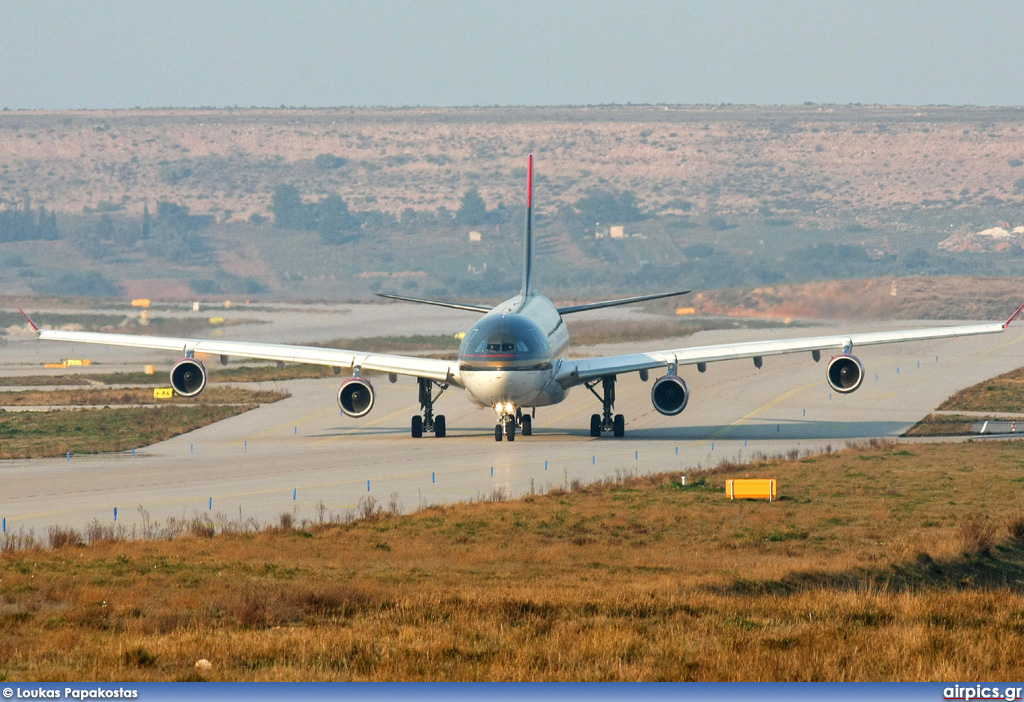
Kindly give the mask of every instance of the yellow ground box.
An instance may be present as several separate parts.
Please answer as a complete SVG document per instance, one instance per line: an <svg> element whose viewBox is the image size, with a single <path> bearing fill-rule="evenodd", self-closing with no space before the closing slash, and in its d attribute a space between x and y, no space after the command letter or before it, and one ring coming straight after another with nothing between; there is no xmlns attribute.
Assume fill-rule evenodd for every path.
<svg viewBox="0 0 1024 702"><path fill-rule="evenodd" d="M147 308L151 306L151 299L139 298L137 299L133 299L131 303L132 306L135 307Z"/></svg>
<svg viewBox="0 0 1024 702"><path fill-rule="evenodd" d="M87 359L66 359L64 363L66 367L72 367L91 366L91 360Z"/></svg>
<svg viewBox="0 0 1024 702"><path fill-rule="evenodd" d="M775 479L735 479L726 481L726 494L731 499L767 499L773 502L777 497L777 487Z"/></svg>
<svg viewBox="0 0 1024 702"><path fill-rule="evenodd" d="M696 311L694 307L681 307L676 309L676 315L681 316L694 315Z"/></svg>
<svg viewBox="0 0 1024 702"><path fill-rule="evenodd" d="M224 324L225 318L223 317L209 317L209 323L212 325Z"/></svg>
<svg viewBox="0 0 1024 702"><path fill-rule="evenodd" d="M154 399L169 399L173 398L174 392L172 388L154 388Z"/></svg>
<svg viewBox="0 0 1024 702"><path fill-rule="evenodd" d="M49 369L62 369L67 367L65 363L61 362L62 363L50 363L44 364L44 368Z"/></svg>

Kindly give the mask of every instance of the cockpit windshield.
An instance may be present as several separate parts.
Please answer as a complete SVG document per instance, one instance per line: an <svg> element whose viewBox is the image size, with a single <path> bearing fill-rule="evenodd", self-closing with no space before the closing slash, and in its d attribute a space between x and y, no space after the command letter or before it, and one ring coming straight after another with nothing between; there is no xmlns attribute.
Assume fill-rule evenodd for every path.
<svg viewBox="0 0 1024 702"><path fill-rule="evenodd" d="M546 367L551 363L546 337L530 319L516 315L505 315L483 319L469 330L459 349L460 364L463 370L492 369L532 369Z"/></svg>

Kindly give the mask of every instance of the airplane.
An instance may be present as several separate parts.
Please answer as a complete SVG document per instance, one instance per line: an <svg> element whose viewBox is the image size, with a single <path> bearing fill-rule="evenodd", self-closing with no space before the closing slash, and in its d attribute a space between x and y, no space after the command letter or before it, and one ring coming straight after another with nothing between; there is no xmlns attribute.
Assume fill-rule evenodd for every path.
<svg viewBox="0 0 1024 702"><path fill-rule="evenodd" d="M844 395L856 391L864 381L864 365L852 352L854 347L985 334L1000 333L1024 310L1024 303L1006 321L957 326L758 341L678 348L604 357L569 359L569 334L563 317L569 314L687 294L688 290L659 293L560 307L536 291L532 277L534 258L532 223L533 156L529 156L527 174L527 194L522 281L519 293L494 307L386 294L380 297L482 313L483 317L467 330L454 361L307 346L41 329L22 311L39 339L177 351L184 355L170 370L170 383L178 396L195 397L205 389L209 374L197 354L217 355L224 364L231 357L325 365L351 373L338 390L337 401L343 414L354 419L367 416L373 408L376 391L364 372L385 373L393 384L400 375L417 378L420 412L411 418L410 431L413 439L432 432L436 438L447 435L446 416L433 414L439 395L452 386L462 389L472 404L495 411L494 441L514 441L517 433L531 437L536 408L560 403L572 387L583 385L601 401L602 411L590 417L590 437L625 436L624 415L614 413L616 377L636 372L645 383L651 370L666 369L651 387L651 403L661 415L678 416L687 406L691 395L687 383L678 374L680 366L694 366L703 374L709 363L748 358L760 369L765 356L809 352L816 363L824 351L836 351L824 368L829 388Z"/></svg>

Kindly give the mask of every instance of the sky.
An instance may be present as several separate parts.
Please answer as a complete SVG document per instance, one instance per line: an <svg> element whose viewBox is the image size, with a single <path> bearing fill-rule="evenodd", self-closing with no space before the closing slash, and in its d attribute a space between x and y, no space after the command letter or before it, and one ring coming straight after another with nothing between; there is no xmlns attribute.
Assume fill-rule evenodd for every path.
<svg viewBox="0 0 1024 702"><path fill-rule="evenodd" d="M81 109L149 107L306 107L651 104L790 104L813 103L1024 105L1024 1L902 0L674 0L404 0L132 0L1 0L0 5L0 109Z"/></svg>

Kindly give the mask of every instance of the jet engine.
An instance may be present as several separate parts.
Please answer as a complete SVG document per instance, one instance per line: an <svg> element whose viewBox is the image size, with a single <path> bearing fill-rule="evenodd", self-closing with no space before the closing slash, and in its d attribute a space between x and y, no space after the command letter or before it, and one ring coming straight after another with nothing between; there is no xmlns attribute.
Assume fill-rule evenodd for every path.
<svg viewBox="0 0 1024 702"><path fill-rule="evenodd" d="M170 383L176 394L185 397L194 397L198 395L205 389L207 381L207 372L204 365L194 358L184 358L177 362L170 371Z"/></svg>
<svg viewBox="0 0 1024 702"><path fill-rule="evenodd" d="M829 385L833 390L842 393L850 393L858 389L862 383L864 375L864 367L858 358L850 354L844 353L834 357L829 361L826 371L826 378Z"/></svg>
<svg viewBox="0 0 1024 702"><path fill-rule="evenodd" d="M689 395L688 388L684 380L675 375L666 375L656 380L652 388L651 395L652 402L656 410L661 414L671 416L676 415L683 411L688 403Z"/></svg>
<svg viewBox="0 0 1024 702"><path fill-rule="evenodd" d="M338 399L339 406L344 414L350 417L359 418L368 414L373 407L375 396L374 391L369 381L360 377L352 377L343 382L339 390Z"/></svg>

